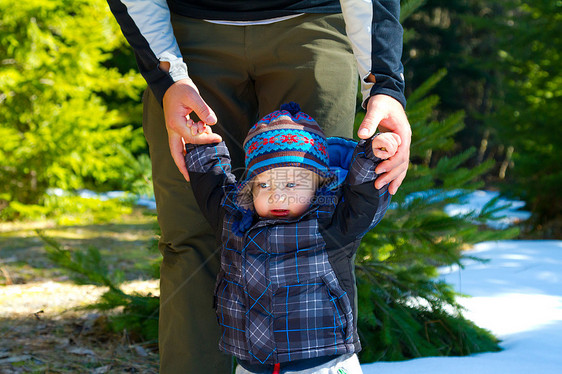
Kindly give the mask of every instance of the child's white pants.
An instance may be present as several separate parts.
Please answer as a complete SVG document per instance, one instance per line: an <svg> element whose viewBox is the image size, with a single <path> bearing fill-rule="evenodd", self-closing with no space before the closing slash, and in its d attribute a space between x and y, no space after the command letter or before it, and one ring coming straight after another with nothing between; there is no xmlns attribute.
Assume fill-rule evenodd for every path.
<svg viewBox="0 0 562 374"><path fill-rule="evenodd" d="M309 369L296 371L292 370L285 370L281 367L280 374L362 374L362 372L358 358L356 354L345 354L323 364ZM236 374L270 374L272 373L252 372L245 369L239 365L236 369Z"/></svg>

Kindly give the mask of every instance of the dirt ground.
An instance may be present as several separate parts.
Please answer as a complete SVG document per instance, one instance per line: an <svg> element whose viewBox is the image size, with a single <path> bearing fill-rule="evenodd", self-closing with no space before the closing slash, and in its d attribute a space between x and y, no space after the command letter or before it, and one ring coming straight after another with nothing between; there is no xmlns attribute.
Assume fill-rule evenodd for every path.
<svg viewBox="0 0 562 374"><path fill-rule="evenodd" d="M107 317L95 312L78 310L74 308L94 303L104 291L103 287L87 286L79 286L67 283L49 281L22 285L16 285L0 288L0 373L157 373L158 357L152 344L132 343L127 333L118 334L107 332ZM157 294L157 281L152 281L128 283L125 289L143 292L150 290L153 294Z"/></svg>
<svg viewBox="0 0 562 374"><path fill-rule="evenodd" d="M92 304L107 290L103 287L74 284L62 270L50 264L42 248L43 244L34 231L38 224L19 226L0 224L0 322L0 374L19 373L158 373L158 355L155 342L134 342L126 331L118 333L111 332L107 325L107 315L93 310L84 310L85 306ZM150 241L154 240L153 218L136 215L118 224L63 228L47 224L40 225L46 234L67 246L79 249L93 245L105 252L112 261L126 269L126 281L121 288L127 293L135 291L144 294L158 295L158 280L143 275L151 262L158 258L158 254L147 250Z"/></svg>

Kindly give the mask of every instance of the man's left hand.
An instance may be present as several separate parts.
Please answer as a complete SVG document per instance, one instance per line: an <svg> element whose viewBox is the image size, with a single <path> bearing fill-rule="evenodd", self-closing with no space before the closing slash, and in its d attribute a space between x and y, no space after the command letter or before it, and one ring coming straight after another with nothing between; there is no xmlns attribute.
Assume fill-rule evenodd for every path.
<svg viewBox="0 0 562 374"><path fill-rule="evenodd" d="M400 186L406 175L409 163L410 148L411 140L411 128L403 108L399 101L388 95L379 94L372 97L368 100L366 115L358 130L358 136L362 139L368 139L373 135L378 127L380 132L394 132L400 136L401 142L395 155L380 163L375 170L380 175L375 182L375 187L378 189L389 183L389 194L395 194Z"/></svg>

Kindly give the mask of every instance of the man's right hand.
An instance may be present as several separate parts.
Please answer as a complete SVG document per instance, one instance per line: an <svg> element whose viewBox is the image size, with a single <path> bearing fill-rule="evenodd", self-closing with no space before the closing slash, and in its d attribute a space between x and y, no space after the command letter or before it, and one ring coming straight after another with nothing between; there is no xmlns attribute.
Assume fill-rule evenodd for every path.
<svg viewBox="0 0 562 374"><path fill-rule="evenodd" d="M186 180L189 181L189 177L184 158L185 147L185 143L199 144L219 143L222 139L219 134L213 133L206 125L214 125L217 121L216 115L201 97L197 88L191 79L183 79L176 82L168 88L163 98L163 107L166 126L168 134L170 151L173 159L179 170ZM201 121L195 122L189 118L190 113L195 112Z"/></svg>

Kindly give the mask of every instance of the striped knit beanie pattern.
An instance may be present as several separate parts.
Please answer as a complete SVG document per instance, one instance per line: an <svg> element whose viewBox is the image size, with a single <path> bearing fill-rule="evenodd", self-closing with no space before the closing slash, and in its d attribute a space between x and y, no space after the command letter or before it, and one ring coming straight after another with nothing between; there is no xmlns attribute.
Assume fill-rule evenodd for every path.
<svg viewBox="0 0 562 374"><path fill-rule="evenodd" d="M301 111L298 104L291 102L281 106L279 110L269 114L257 122L250 130L244 142L245 160L246 171L244 180L247 182L259 174L269 169L288 166L305 168L314 172L322 177L326 177L330 174L329 167L328 144L325 136L322 130L314 119Z"/></svg>

